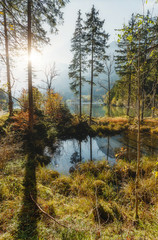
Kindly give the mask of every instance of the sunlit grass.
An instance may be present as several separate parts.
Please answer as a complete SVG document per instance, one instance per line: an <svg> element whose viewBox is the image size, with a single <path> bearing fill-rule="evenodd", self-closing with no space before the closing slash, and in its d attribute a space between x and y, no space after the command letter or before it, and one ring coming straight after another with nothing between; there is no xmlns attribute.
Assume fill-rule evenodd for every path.
<svg viewBox="0 0 158 240"><path fill-rule="evenodd" d="M112 169L107 162L101 162L95 163L91 162L82 164L74 174L66 177L60 176L53 171L40 166L37 169L37 192L38 196L37 200L44 211L48 213L67 226L68 230L61 227L56 224L50 219L41 213L37 225L39 237L43 239L68 239L96 239L99 230L103 239L118 239L121 233L124 238L135 236L135 239L139 239L147 233L150 228L149 235L153 240L156 235L156 223L157 219L155 215L155 211L158 206L156 200L156 180L153 173L156 168L156 159L144 158L141 165L142 173L139 188L140 206L139 204L140 226L136 229L133 224L134 216L135 197L134 193L135 189L135 178L136 164L119 160L117 165ZM0 191L1 204L0 209L0 221L2 226L3 232L0 239L14 239L17 230L18 222L18 214L22 208L23 191L24 165L23 161L17 159L11 163L9 161L4 170L8 175L4 176L0 175L1 186ZM96 207L100 210L101 224L99 228L98 218L96 214ZM17 165L17 174L14 170ZM19 173L21 168L21 175Z"/></svg>

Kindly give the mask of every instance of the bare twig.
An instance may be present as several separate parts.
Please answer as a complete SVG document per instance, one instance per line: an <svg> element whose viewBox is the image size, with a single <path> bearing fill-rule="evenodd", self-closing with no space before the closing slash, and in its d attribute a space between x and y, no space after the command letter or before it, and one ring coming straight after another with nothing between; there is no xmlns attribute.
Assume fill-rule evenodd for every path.
<svg viewBox="0 0 158 240"><path fill-rule="evenodd" d="M40 205L34 200L31 194L30 195L30 196L32 200L36 205L41 212L49 218L53 220L54 222L63 227L69 229L69 227L59 222L53 217L42 209Z"/></svg>
<svg viewBox="0 0 158 240"><path fill-rule="evenodd" d="M21 103L21 101L20 101L16 98L12 96L12 98L18 102L22 108L24 107ZM8 95L8 94L5 90L1 89L0 90L1 91Z"/></svg>

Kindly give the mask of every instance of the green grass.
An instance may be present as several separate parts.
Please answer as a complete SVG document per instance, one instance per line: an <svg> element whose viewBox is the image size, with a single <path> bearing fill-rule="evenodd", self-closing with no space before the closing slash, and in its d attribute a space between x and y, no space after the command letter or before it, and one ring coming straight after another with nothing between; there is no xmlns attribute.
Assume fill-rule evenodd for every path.
<svg viewBox="0 0 158 240"><path fill-rule="evenodd" d="M157 196L157 188L155 174L157 167L155 159L151 159L143 158L141 165L141 178L139 186L139 210L140 220L139 224L136 228L133 223L134 219L135 195L134 196L135 182L135 177L136 163L128 163L120 159L114 168L110 168L107 162L100 162L96 163L90 162L82 164L71 176L59 176L58 173L36 164L28 155L26 158L13 160L7 162L0 176L0 239L45 239L75 239L146 239L156 239L158 231L157 226L158 216L156 213L158 209ZM38 210L30 198L29 193L31 192L44 211L56 218L60 222L69 228L61 227Z"/></svg>

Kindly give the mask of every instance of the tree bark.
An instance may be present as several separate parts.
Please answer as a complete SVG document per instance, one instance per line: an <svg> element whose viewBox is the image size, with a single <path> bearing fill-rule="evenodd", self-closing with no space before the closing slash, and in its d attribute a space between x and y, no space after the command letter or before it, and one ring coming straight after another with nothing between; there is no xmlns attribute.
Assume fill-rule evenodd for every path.
<svg viewBox="0 0 158 240"><path fill-rule="evenodd" d="M140 35L139 37L139 42L138 59L138 71L137 75L138 83L138 125L137 142L137 169L136 174L135 191L135 218L137 222L139 218L138 209L139 202L138 195L138 188L140 173L140 129L141 115L140 111L141 106L140 105L141 91L140 74Z"/></svg>
<svg viewBox="0 0 158 240"><path fill-rule="evenodd" d="M128 91L128 99L127 112L127 116L129 116L130 107L131 97L131 72L130 74L129 80Z"/></svg>
<svg viewBox="0 0 158 240"><path fill-rule="evenodd" d="M92 137L90 137L90 161L94 160L93 159L92 146Z"/></svg>
<svg viewBox="0 0 158 240"><path fill-rule="evenodd" d="M111 115L110 111L111 113L111 83L110 74L112 73L108 73L108 114L109 118Z"/></svg>
<svg viewBox="0 0 158 240"><path fill-rule="evenodd" d="M8 33L7 26L6 11L5 7L6 3L5 0L3 0L3 10L4 16L3 14L4 18L4 26L5 42L5 47L6 57L6 61L7 77L7 82L8 92L9 104L8 102L9 108L9 116L12 116L13 114L13 106L12 95L11 86L10 73L10 69L9 54L9 46Z"/></svg>
<svg viewBox="0 0 158 240"><path fill-rule="evenodd" d="M90 104L90 124L91 126L92 118L92 110L93 96L93 76L94 68L93 63L94 65L94 58L93 60L94 56L94 52L93 39L92 40L92 47L91 52L92 50L91 55L91 89Z"/></svg>
<svg viewBox="0 0 158 240"><path fill-rule="evenodd" d="M82 71L81 73L82 69L81 58L81 44L80 47L80 119L82 115L82 108L81 104L82 90Z"/></svg>
<svg viewBox="0 0 158 240"><path fill-rule="evenodd" d="M28 0L28 87L29 103L29 128L31 132L33 128L33 98L32 81L32 71L31 54L32 41L31 26L31 14L32 4L32 0Z"/></svg>

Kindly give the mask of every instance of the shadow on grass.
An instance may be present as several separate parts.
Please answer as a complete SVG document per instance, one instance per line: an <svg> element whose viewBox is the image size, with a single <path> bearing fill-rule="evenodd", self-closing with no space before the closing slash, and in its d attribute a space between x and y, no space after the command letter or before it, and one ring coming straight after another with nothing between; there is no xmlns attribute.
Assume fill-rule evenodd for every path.
<svg viewBox="0 0 158 240"><path fill-rule="evenodd" d="M37 200L36 175L36 159L34 154L30 154L26 156L28 157L27 158L25 170L24 186L24 190L23 203L21 211L19 215L19 224L17 234L15 238L16 239L20 240L21 239L34 240L38 239L37 224L39 217L39 212L36 205L35 204L32 200L30 195L30 193L35 201Z"/></svg>

